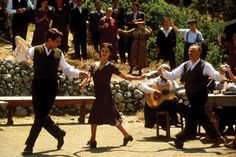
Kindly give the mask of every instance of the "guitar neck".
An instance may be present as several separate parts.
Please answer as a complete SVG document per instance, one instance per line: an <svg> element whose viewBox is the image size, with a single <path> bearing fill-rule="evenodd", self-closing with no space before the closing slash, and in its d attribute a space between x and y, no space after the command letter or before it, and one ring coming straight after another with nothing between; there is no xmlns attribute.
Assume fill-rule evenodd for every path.
<svg viewBox="0 0 236 157"><path fill-rule="evenodd" d="M164 95L171 93L175 93L180 90L184 89L184 85L183 87L180 87L168 90L163 90L162 93Z"/></svg>

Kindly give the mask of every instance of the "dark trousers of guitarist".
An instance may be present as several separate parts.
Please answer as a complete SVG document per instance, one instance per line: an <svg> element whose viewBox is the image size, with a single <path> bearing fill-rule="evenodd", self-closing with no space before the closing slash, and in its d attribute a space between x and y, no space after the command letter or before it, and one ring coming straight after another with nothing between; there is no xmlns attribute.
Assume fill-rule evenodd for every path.
<svg viewBox="0 0 236 157"><path fill-rule="evenodd" d="M219 132L215 129L207 115L205 111L205 105L207 101L208 93L207 94L207 89L204 89L187 96L189 101L191 105L189 109L189 113L188 113L186 121L186 125L183 131L182 131L177 134L176 135L176 141L184 142L185 141L194 135L191 135L196 132L197 121L201 122L200 123L203 127L210 139L218 139L220 136Z"/></svg>
<svg viewBox="0 0 236 157"><path fill-rule="evenodd" d="M28 138L25 143L28 148L33 148L33 147L38 136L42 128L42 127L48 131L51 135L57 139L61 137L63 133L61 129L56 125L49 115L49 113L51 109L55 99L58 85L57 80L38 79L34 79L32 83L32 90L33 106L35 114L35 117L34 122L31 128Z"/></svg>
<svg viewBox="0 0 236 157"><path fill-rule="evenodd" d="M147 128L153 128L156 123L156 112L159 111L168 111L170 116L170 120L172 124L177 122L178 121L177 112L177 106L178 102L175 99L171 100L167 100L161 103L159 107L154 109L154 108L149 107L146 103L144 109L145 126ZM159 124L163 127L161 128L165 128L166 122L163 122L162 118L160 117L161 124Z"/></svg>

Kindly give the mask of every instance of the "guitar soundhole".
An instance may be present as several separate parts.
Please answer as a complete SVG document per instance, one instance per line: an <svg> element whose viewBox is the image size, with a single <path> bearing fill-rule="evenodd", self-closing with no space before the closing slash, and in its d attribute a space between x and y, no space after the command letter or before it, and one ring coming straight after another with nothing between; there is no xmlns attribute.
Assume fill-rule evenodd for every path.
<svg viewBox="0 0 236 157"><path fill-rule="evenodd" d="M166 95L170 93L169 90L163 90L162 93L164 95Z"/></svg>

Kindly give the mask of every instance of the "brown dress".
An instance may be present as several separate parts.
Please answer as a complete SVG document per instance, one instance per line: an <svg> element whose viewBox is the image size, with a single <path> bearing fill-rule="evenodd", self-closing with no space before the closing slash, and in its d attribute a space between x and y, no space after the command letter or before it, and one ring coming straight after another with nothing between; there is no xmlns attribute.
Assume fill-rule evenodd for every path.
<svg viewBox="0 0 236 157"><path fill-rule="evenodd" d="M131 49L130 66L135 67L143 68L148 67L147 49L146 46L148 38L150 37L152 33L148 32L145 28L142 29L136 28L132 29L130 31L124 32L123 33L129 36L131 36L133 37Z"/></svg>
<svg viewBox="0 0 236 157"><path fill-rule="evenodd" d="M101 69L100 69L94 64L90 66L90 70L92 75L94 84L95 94L96 99L91 110L88 123L91 124L99 124L97 125L104 124L117 125L121 124L122 121L118 111L116 108L114 103L112 99L112 95L110 85L111 78L113 73L114 74L119 75L120 73L119 69L113 64L109 62Z"/></svg>

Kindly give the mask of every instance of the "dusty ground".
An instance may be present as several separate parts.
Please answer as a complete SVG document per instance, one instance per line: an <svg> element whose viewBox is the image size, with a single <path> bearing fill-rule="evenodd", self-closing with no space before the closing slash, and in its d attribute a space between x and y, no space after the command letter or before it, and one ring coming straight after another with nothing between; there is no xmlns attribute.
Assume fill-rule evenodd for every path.
<svg viewBox="0 0 236 157"><path fill-rule="evenodd" d="M65 130L67 134L65 137L65 143L62 150L57 151L56 147L57 141L44 130L41 132L34 149L35 154L30 156L41 157L41 156L48 157L46 156L64 157L135 157L151 157L164 156L171 157L171 156L200 157L229 156L236 157L236 151L228 149L222 146L218 148L211 148L209 144L203 144L198 140L191 141L185 143L185 149L181 150L177 150L168 144L169 140L163 136L156 137L156 129L145 129L142 119L142 112L139 115L123 117L125 129L134 137L134 141L130 143L125 147L121 147L122 141L122 136L115 127L108 126L106 125L98 127L97 138L98 148L94 150L90 150L86 145L87 142L90 136L90 126L86 124L82 125L77 123L77 117L66 116L62 117L52 117L55 121L60 123L61 128ZM28 135L30 129L30 125L33 121L33 117L26 117L22 118L14 118L15 126L5 126L6 119L0 119L0 157L17 157L21 156L20 154L24 147L24 143ZM0 58L10 59L14 59L14 53L11 49L11 45L2 43L0 43ZM80 61L71 59L71 55L67 55L66 58L68 62L76 66L77 68L85 70L90 63L94 61L93 59L86 61ZM116 64L125 74L129 71L128 65ZM174 135L181 129L178 128L171 128L172 143ZM33 27L30 27L27 42L31 43L32 31ZM155 62L150 64L150 68L144 70L144 71L155 70ZM88 47L89 53L94 54L91 47ZM119 80L119 78L114 75L113 80ZM165 135L165 131L161 131L161 135ZM72 52L71 48L69 53ZM228 137L232 139L234 137Z"/></svg>
<svg viewBox="0 0 236 157"><path fill-rule="evenodd" d="M99 126L97 133L97 149L92 150L87 147L86 144L90 136L90 126L87 124L82 125L77 123L77 117L66 116L64 117L53 117L54 121L60 123L60 127L66 131L67 133L65 137L65 143L61 150L56 150L57 141L44 130L42 130L34 148L34 157L45 157L49 156L62 157L135 157L164 157L162 156L170 157L174 156L195 157L212 157L216 156L231 157L236 157L236 151L228 149L222 146L218 148L210 148L211 144L203 144L198 140L190 141L185 143L184 149L178 150L168 144L168 139L164 136L156 137L156 129L147 129L143 127L143 121L137 116L129 116L123 117L125 129L134 137L134 141L130 143L125 147L120 146L122 143L122 135L116 128L107 125ZM24 147L24 143L28 135L33 119L32 117L26 117L22 118L14 118L15 126L4 126L6 119L0 119L0 143L1 157L17 157L21 156L20 154ZM178 132L180 128L171 127L171 134L172 138L169 142L173 142L174 134ZM165 132L161 130L160 134L165 136ZM230 139L233 139L231 135Z"/></svg>

